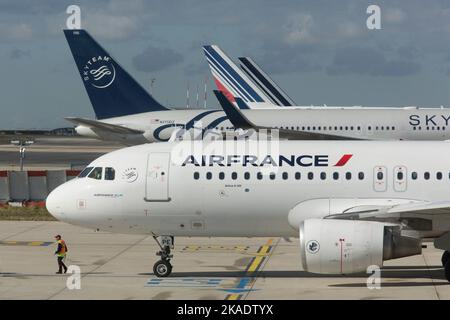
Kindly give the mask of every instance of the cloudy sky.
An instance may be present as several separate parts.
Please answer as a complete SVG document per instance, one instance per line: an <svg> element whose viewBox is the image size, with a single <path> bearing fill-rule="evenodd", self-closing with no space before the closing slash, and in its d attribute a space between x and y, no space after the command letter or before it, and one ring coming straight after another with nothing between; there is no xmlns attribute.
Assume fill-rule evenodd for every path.
<svg viewBox="0 0 450 320"><path fill-rule="evenodd" d="M65 27L67 16L65 12L68 5L75 4L81 6L82 24L144 87L149 88L150 79L155 78L153 95L164 104L176 107L186 107L186 85L189 80L193 96L196 87L208 75L210 89L213 85L201 48L203 44L218 44L231 56L249 55L257 61L298 104L305 105L429 106L450 106L450 0L391 0L385 1L343 0L277 1L235 0L220 1L202 0L173 1L115 0L77 1L52 0L0 0L0 129L23 128L53 128L69 125L62 119L66 116L95 117L62 31ZM366 9L371 3L381 6L381 30L369 30L366 25ZM207 104L213 108L218 105L210 93Z"/></svg>

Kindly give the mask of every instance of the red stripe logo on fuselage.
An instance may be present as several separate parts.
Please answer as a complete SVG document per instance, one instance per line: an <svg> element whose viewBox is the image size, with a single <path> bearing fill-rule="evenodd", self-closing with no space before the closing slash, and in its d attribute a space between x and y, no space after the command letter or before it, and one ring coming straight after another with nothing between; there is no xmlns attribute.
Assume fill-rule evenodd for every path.
<svg viewBox="0 0 450 320"><path fill-rule="evenodd" d="M346 165L347 162L352 158L353 154L346 154L342 156L339 160L334 166L337 167L341 167L345 165Z"/></svg>

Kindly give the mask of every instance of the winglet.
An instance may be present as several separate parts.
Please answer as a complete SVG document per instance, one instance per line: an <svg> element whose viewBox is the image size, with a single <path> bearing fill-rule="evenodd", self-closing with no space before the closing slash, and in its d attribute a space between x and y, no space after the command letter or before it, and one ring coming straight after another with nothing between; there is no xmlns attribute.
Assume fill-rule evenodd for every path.
<svg viewBox="0 0 450 320"><path fill-rule="evenodd" d="M230 102L222 92L218 90L213 90L213 91L217 98L222 108L226 114L228 118L235 128L247 129L254 128L253 124L250 122L234 104ZM237 103L239 103L238 100L245 104L240 98L236 98Z"/></svg>

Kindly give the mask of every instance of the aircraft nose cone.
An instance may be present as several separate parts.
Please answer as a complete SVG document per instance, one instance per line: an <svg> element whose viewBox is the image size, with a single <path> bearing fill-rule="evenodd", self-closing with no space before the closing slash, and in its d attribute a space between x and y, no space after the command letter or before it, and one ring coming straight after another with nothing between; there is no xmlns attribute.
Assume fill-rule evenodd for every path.
<svg viewBox="0 0 450 320"><path fill-rule="evenodd" d="M46 203L46 207L49 213L58 220L61 220L63 216L63 200L61 197L61 186L55 189L47 196Z"/></svg>

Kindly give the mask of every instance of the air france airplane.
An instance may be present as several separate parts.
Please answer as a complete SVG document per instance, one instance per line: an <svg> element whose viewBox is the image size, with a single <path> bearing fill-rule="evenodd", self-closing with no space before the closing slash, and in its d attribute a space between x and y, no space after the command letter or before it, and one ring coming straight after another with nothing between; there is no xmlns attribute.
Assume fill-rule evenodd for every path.
<svg viewBox="0 0 450 320"><path fill-rule="evenodd" d="M220 90L214 90L216 97L230 120L236 128L257 130L264 129L278 129L280 138L302 140L308 139L337 140L347 139L353 140L450 140L450 109L430 108L343 108L323 108L301 109L279 108L275 110L265 109L243 110L248 105L240 98L236 97L234 100L242 109L237 108Z"/></svg>
<svg viewBox="0 0 450 320"><path fill-rule="evenodd" d="M386 107L357 107L325 106L292 106L292 100L249 58L240 58L242 71L237 67L229 56L215 44L202 47L218 90L232 103L240 109L239 113L243 115L252 123L252 127L276 128L291 132L291 139L322 139L332 139L333 135L351 139L388 140L449 140L450 108ZM224 103L219 100L223 109Z"/></svg>
<svg viewBox="0 0 450 320"><path fill-rule="evenodd" d="M450 200L450 146L448 142L392 141L265 141L249 139L244 141L181 141L134 146L111 152L93 161L77 178L58 187L49 195L46 204L50 213L59 220L76 225L110 232L152 235L161 246L160 259L154 266L154 273L161 278L171 273L173 240L175 236L215 237L299 237L300 263L305 271L322 274L346 274L365 271L371 265L381 266L385 260L421 254L423 238L435 238L435 247L445 250L442 259L446 278L450 281Z"/></svg>

